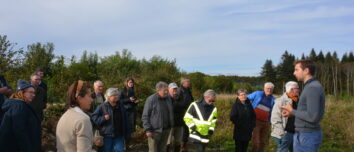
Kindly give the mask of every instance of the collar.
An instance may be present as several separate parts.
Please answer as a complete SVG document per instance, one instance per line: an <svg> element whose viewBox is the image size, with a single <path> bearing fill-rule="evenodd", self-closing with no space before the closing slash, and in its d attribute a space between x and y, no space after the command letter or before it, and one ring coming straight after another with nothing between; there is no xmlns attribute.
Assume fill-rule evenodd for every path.
<svg viewBox="0 0 354 152"><path fill-rule="evenodd" d="M313 77L313 78L310 79L304 84L305 86L310 83L316 80L317 79Z"/></svg>
<svg viewBox="0 0 354 152"><path fill-rule="evenodd" d="M72 107L73 110L83 115L87 118L90 119L88 115L85 113L84 113L82 109L77 106L76 105L73 109Z"/></svg>

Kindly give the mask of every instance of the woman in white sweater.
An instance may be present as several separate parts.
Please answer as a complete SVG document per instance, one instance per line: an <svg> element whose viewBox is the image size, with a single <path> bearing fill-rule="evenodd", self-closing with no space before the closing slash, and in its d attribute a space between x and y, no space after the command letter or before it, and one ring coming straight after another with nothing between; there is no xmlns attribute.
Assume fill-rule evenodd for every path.
<svg viewBox="0 0 354 152"><path fill-rule="evenodd" d="M93 136L92 127L89 116L85 112L89 110L93 100L91 96L90 86L88 82L83 81L79 80L70 86L68 92L68 99L67 104L68 110L63 114L58 123L56 132L57 146L57 152L88 152L92 151Z"/></svg>

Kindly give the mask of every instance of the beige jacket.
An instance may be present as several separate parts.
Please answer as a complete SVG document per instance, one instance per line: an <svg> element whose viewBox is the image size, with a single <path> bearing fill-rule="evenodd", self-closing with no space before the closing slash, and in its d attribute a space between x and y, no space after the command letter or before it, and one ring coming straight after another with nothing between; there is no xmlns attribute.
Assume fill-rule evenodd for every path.
<svg viewBox="0 0 354 152"><path fill-rule="evenodd" d="M83 112L80 108L76 107L75 108L71 108L69 109L63 114L58 123L56 131L57 151L60 152L91 152L92 150L93 136L92 127L89 116Z"/></svg>
<svg viewBox="0 0 354 152"><path fill-rule="evenodd" d="M291 103L294 101L288 97L286 93L283 94L283 95L275 100L275 102L274 106L272 110L271 119L272 129L271 136L275 137L280 139L285 133L285 129L288 118L289 117L283 117L281 113L282 112L279 107L279 106L283 106L289 103L293 104Z"/></svg>

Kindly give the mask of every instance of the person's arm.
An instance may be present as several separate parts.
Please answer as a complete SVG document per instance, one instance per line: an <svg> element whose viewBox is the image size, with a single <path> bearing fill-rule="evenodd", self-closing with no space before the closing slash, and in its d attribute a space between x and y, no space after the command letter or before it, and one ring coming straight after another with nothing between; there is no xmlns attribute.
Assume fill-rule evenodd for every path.
<svg viewBox="0 0 354 152"><path fill-rule="evenodd" d="M252 93L247 96L247 97L251 102L252 103L256 96L257 92L258 91L256 91Z"/></svg>
<svg viewBox="0 0 354 152"><path fill-rule="evenodd" d="M275 104L272 110L271 115L271 121L272 127L275 131L275 128L278 132L279 130L280 136L283 136L285 132L284 133L283 121L281 112L282 112L280 108L278 107L281 106L282 106L281 103L282 102L281 99L277 99L276 101L275 99Z"/></svg>
<svg viewBox="0 0 354 152"><path fill-rule="evenodd" d="M236 125L237 121L236 123L238 115L237 109L237 105L236 104L238 103L235 102L232 107L232 109L230 115L230 121L234 124Z"/></svg>
<svg viewBox="0 0 354 152"><path fill-rule="evenodd" d="M213 115L212 121L211 122L211 126L209 128L209 135L212 135L216 127L217 117L217 109L215 108L214 110L216 111L212 113Z"/></svg>
<svg viewBox="0 0 354 152"><path fill-rule="evenodd" d="M102 104L98 106L92 115L92 119L95 124L95 125L100 126L102 126L106 120L104 119L104 115L102 109L102 105L104 104Z"/></svg>
<svg viewBox="0 0 354 152"><path fill-rule="evenodd" d="M321 95L323 95L321 91L317 88L308 88L306 89L311 90L311 92L307 92L306 97L306 111L301 111L293 109L292 112L293 115L297 118L310 123L317 122L321 119L321 102Z"/></svg>
<svg viewBox="0 0 354 152"><path fill-rule="evenodd" d="M92 139L93 137L92 126L89 120L85 119L81 119L83 120L78 120L75 125L76 141L77 151L80 152L88 152L92 151L92 147L93 139Z"/></svg>
<svg viewBox="0 0 354 152"><path fill-rule="evenodd" d="M187 110L183 119L184 119L184 121L188 127L188 128L192 130L196 130L196 126L195 121L199 119L194 118L193 113L195 113L195 108L193 103L192 103Z"/></svg>
<svg viewBox="0 0 354 152"><path fill-rule="evenodd" d="M152 96L150 96L146 101L144 105L144 107L142 117L143 127L145 132L152 132L153 130L152 126L150 122L150 118L152 110L152 105L151 107L152 101Z"/></svg>

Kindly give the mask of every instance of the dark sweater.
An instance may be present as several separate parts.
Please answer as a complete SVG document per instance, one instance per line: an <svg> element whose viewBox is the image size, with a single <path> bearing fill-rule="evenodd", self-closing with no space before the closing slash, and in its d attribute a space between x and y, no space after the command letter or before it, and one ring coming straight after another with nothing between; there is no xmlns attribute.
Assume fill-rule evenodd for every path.
<svg viewBox="0 0 354 152"><path fill-rule="evenodd" d="M252 136L252 132L255 126L256 120L256 116L253 108L249 100L247 99L244 105L238 98L233 105L232 108L230 116L230 119L234 125L234 134L233 138L236 140L241 141L248 141L250 140Z"/></svg>
<svg viewBox="0 0 354 152"><path fill-rule="evenodd" d="M297 110L293 110L293 114L295 117L295 130L297 131L308 132L320 131L321 130L320 123L323 117L325 105L325 97L324 90L320 82L314 78L310 80L308 80L305 84L305 86L300 98L298 105Z"/></svg>

